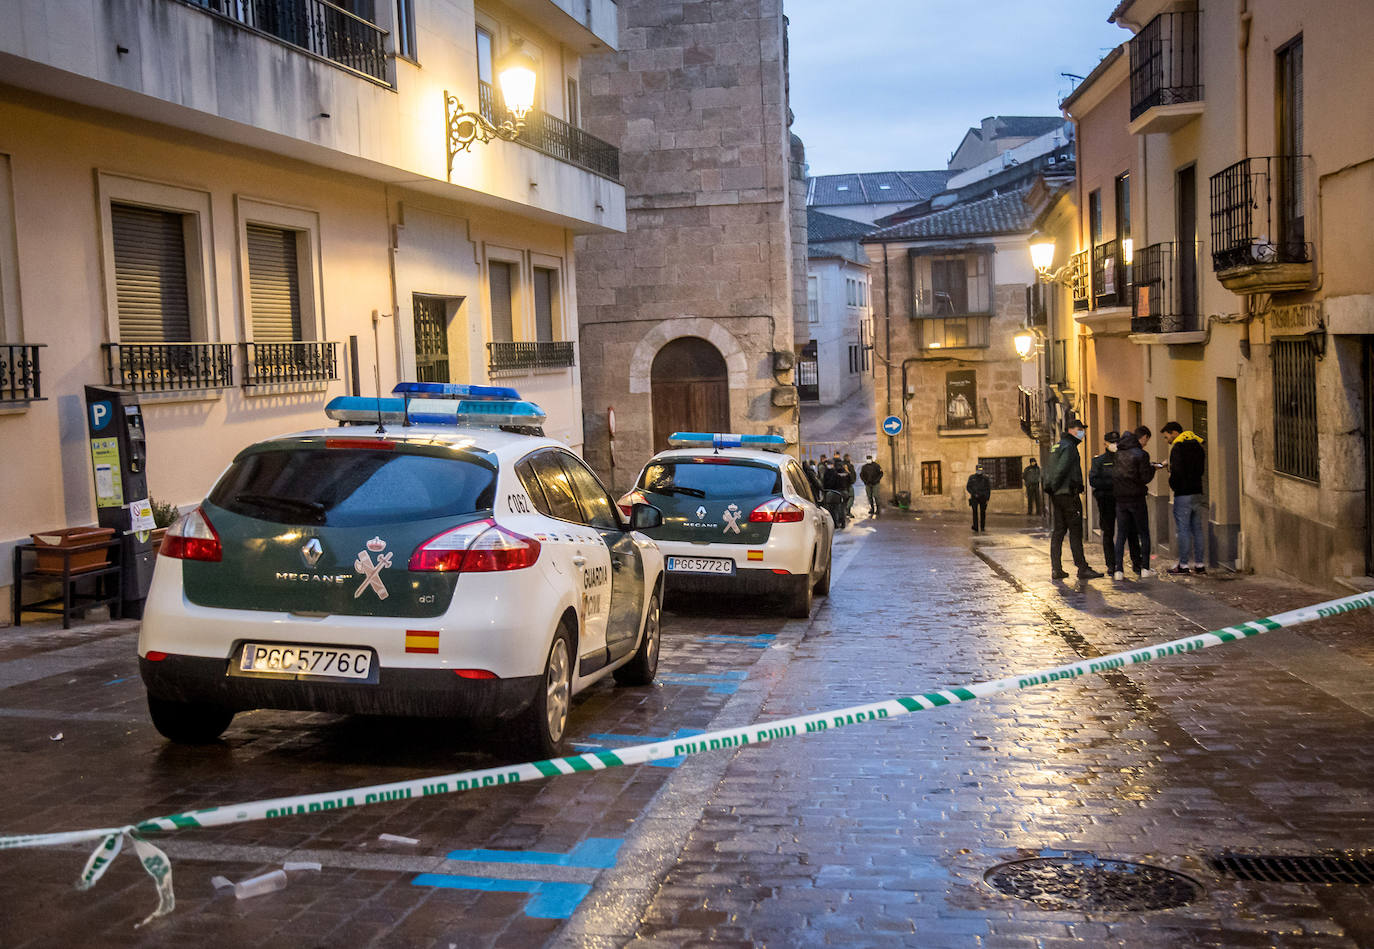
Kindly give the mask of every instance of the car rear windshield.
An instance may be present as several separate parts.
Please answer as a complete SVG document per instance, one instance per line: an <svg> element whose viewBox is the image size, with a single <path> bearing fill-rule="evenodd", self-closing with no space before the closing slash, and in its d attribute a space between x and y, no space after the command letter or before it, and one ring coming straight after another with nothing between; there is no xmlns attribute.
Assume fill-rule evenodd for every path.
<svg viewBox="0 0 1374 949"><path fill-rule="evenodd" d="M390 451L347 449L283 449L251 453L236 460L221 478L207 500L236 514L278 522L338 527L362 526L469 514L491 509L495 497L496 469L491 462L476 456L443 457Z"/></svg>
<svg viewBox="0 0 1374 949"><path fill-rule="evenodd" d="M638 487L652 493L673 494L708 500L721 500L781 493L781 477L779 469L756 463L729 461L713 456L705 459L683 460L670 460L651 462L644 470Z"/></svg>

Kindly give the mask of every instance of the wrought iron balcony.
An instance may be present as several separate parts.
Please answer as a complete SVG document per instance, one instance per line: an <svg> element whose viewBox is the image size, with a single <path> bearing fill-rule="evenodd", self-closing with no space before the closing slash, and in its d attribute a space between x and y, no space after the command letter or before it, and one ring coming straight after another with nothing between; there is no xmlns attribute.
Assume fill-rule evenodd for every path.
<svg viewBox="0 0 1374 949"><path fill-rule="evenodd" d="M387 31L327 0L183 0L185 2L314 54L335 64L389 86L385 45Z"/></svg>
<svg viewBox="0 0 1374 949"><path fill-rule="evenodd" d="M1047 396L1043 389L1031 389L1024 386L1018 386L1018 400L1020 428L1027 437L1038 440L1049 435L1045 421Z"/></svg>
<svg viewBox="0 0 1374 949"><path fill-rule="evenodd" d="M41 395L39 351L46 344L0 344L0 404L45 400Z"/></svg>
<svg viewBox="0 0 1374 949"><path fill-rule="evenodd" d="M1091 304L1090 288L1091 280L1090 251L1086 249L1069 257L1069 269L1068 273L1074 310L1082 310L1089 309Z"/></svg>
<svg viewBox="0 0 1374 949"><path fill-rule="evenodd" d="M1135 120L1152 108L1202 101L1203 95L1199 66L1199 33L1198 12L1194 10L1159 14L1144 27L1130 40L1130 90L1131 96L1130 119Z"/></svg>
<svg viewBox="0 0 1374 949"><path fill-rule="evenodd" d="M1175 243L1158 243L1135 251L1132 267L1133 280L1131 332L1143 334L1189 332L1198 330L1200 324L1195 301L1184 299L1185 294L1180 293L1179 268ZM1196 254L1196 247L1185 247L1181 251Z"/></svg>
<svg viewBox="0 0 1374 949"><path fill-rule="evenodd" d="M322 382L337 380L337 342L304 342L274 343L243 342L245 362L244 367L244 387L281 383Z"/></svg>
<svg viewBox="0 0 1374 949"><path fill-rule="evenodd" d="M1210 205L1213 266L1222 285L1236 293L1252 293L1304 289L1314 278L1313 245L1305 239L1305 194L1310 156L1269 156L1243 159L1210 177Z"/></svg>
<svg viewBox="0 0 1374 949"><path fill-rule="evenodd" d="M576 365L575 345L572 341L505 342L488 342L489 368L490 373L544 369L570 368Z"/></svg>
<svg viewBox="0 0 1374 949"><path fill-rule="evenodd" d="M106 356L107 382L112 386L142 392L185 391L228 388L233 386L233 345L226 343L145 343L135 344L107 343L102 345Z"/></svg>
<svg viewBox="0 0 1374 949"><path fill-rule="evenodd" d="M1127 275L1127 267L1122 256L1119 242L1115 239L1094 246L1092 250L1092 292L1094 308L1099 308L1123 305Z"/></svg>
<svg viewBox="0 0 1374 949"><path fill-rule="evenodd" d="M527 114L524 125L516 140L524 145L549 156L614 181L619 181L619 152L617 148L564 121L536 108ZM498 125L510 118L499 93L490 83L479 81L479 110L481 115L494 124Z"/></svg>

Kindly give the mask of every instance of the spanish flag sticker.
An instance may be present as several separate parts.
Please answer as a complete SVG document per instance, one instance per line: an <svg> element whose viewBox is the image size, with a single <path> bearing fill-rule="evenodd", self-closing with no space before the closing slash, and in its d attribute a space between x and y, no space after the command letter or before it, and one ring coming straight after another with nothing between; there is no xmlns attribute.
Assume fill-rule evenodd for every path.
<svg viewBox="0 0 1374 949"><path fill-rule="evenodd" d="M437 654L439 650L439 631L407 630L405 636L405 653L414 653Z"/></svg>
<svg viewBox="0 0 1374 949"><path fill-rule="evenodd" d="M759 561L763 560L764 551L760 550L747 550L747 557L748 561Z"/></svg>

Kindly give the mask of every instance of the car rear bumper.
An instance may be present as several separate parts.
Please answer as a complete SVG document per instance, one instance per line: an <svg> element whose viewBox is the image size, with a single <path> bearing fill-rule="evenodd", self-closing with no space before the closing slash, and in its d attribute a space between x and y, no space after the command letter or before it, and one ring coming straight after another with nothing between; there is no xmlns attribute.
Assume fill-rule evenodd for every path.
<svg viewBox="0 0 1374 949"><path fill-rule="evenodd" d="M776 573L772 570L747 569L739 568L734 576L690 573L665 573L666 591L671 592L790 594L804 574Z"/></svg>
<svg viewBox="0 0 1374 949"><path fill-rule="evenodd" d="M465 718L488 721L511 717L525 710L535 697L541 676L494 679L463 679L450 670L379 668L376 683L269 676L228 676L229 660L172 654L157 662L140 657L140 673L150 696L165 700L208 704L239 710L263 708L355 714Z"/></svg>

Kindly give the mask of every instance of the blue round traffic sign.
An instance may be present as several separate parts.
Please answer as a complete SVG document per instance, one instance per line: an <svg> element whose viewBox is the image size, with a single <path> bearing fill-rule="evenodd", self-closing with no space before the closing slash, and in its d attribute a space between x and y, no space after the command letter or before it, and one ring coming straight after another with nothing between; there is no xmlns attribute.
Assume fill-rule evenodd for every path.
<svg viewBox="0 0 1374 949"><path fill-rule="evenodd" d="M893 414L884 419L882 426L884 433L890 436L894 436L899 435L903 427L903 424L901 419Z"/></svg>

